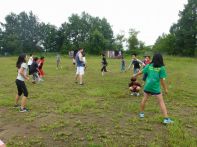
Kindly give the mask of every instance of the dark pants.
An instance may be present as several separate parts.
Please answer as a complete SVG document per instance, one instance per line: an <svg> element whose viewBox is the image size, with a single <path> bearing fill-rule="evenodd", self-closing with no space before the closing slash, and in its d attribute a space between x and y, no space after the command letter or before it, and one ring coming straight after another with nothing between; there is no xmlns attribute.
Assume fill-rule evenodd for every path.
<svg viewBox="0 0 197 147"><path fill-rule="evenodd" d="M101 72L104 72L102 71L107 72L106 65L103 65L101 69Z"/></svg>
<svg viewBox="0 0 197 147"><path fill-rule="evenodd" d="M30 71L30 66L32 65L28 65L29 75L31 74Z"/></svg>
<svg viewBox="0 0 197 147"><path fill-rule="evenodd" d="M23 81L16 79L16 83L18 92L18 96L21 96L22 94L23 93L25 97L28 97L28 92L24 81Z"/></svg>

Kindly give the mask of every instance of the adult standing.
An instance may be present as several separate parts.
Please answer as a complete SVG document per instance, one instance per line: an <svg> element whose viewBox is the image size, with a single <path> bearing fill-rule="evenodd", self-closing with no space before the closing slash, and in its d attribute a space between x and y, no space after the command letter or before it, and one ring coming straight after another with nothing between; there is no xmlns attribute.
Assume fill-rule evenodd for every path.
<svg viewBox="0 0 197 147"><path fill-rule="evenodd" d="M77 69L76 73L76 77L75 78L77 84L78 82L79 79L79 84L81 85L85 84L83 82L84 69L84 65L83 56L82 54L84 50L83 48L79 48L78 52L77 53L75 58L76 62Z"/></svg>

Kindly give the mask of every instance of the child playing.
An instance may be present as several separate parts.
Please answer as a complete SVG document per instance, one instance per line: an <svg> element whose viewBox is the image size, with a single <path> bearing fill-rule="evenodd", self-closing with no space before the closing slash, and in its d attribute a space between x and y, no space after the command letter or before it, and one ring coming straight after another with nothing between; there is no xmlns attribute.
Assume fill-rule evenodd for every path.
<svg viewBox="0 0 197 147"><path fill-rule="evenodd" d="M85 54L85 51L83 50L82 55L83 61L84 71L87 67Z"/></svg>
<svg viewBox="0 0 197 147"><path fill-rule="evenodd" d="M143 65L144 67L143 68L147 65L151 63L150 58L150 56L145 56L145 59L143 61ZM148 75L147 74L146 72L144 75L143 73L143 81L145 82Z"/></svg>
<svg viewBox="0 0 197 147"><path fill-rule="evenodd" d="M159 105L164 117L163 122L165 124L173 123L173 122L168 116L167 110L165 105L161 91L161 88L160 83L164 89L165 93L168 93L168 91L164 81L166 77L166 72L164 64L162 55L158 53L153 56L152 62L145 67L142 71L139 71L136 75L135 73L134 77L140 76L139 75L147 73L148 75L145 83L144 90L144 97L141 102L140 109L141 111L139 115L141 119L142 118L144 117L144 112L145 104L149 96L152 95L156 97L158 99Z"/></svg>
<svg viewBox="0 0 197 147"><path fill-rule="evenodd" d="M107 68L107 63L106 58L104 52L102 55L102 63L101 61L102 65L101 72L102 72L102 76L104 76L104 72L107 72L106 66Z"/></svg>
<svg viewBox="0 0 197 147"><path fill-rule="evenodd" d="M28 64L29 74L30 76L30 67L33 62L33 55L31 53L28 61Z"/></svg>
<svg viewBox="0 0 197 147"><path fill-rule="evenodd" d="M134 74L138 73L138 72L140 69L140 64L143 65L142 60L141 62L138 58L137 60L137 56L134 52L134 54L132 54L132 60L128 68L129 69L130 69L132 64L133 66L132 70L133 68L133 72Z"/></svg>
<svg viewBox="0 0 197 147"><path fill-rule="evenodd" d="M39 69L38 71L38 62L37 64L38 58L36 57L35 56L32 64L31 63L30 70L30 74L32 75L33 79L32 83L34 83L34 84L40 81L40 79L38 73Z"/></svg>
<svg viewBox="0 0 197 147"><path fill-rule="evenodd" d="M43 67L44 61L45 61L43 55L38 62L39 76L41 81L42 80L43 82L43 79L42 79L44 75Z"/></svg>
<svg viewBox="0 0 197 147"><path fill-rule="evenodd" d="M121 62L121 72L125 72L125 61L123 56L122 55Z"/></svg>
<svg viewBox="0 0 197 147"><path fill-rule="evenodd" d="M26 54L21 54L18 58L17 63L16 61L16 66L18 70L18 74L16 79L16 83L18 92L15 99L15 103L14 107L16 107L16 108L20 106L18 103L19 99L23 92L24 96L22 98L20 110L20 112L26 112L29 110L26 107L26 103L28 95L28 92L24 81L27 80L29 80L29 77L27 75L27 71L28 67L26 63Z"/></svg>
<svg viewBox="0 0 197 147"><path fill-rule="evenodd" d="M56 65L57 65L56 69L62 69L61 63L61 59L60 54L57 54L56 59Z"/></svg>
<svg viewBox="0 0 197 147"><path fill-rule="evenodd" d="M129 90L132 92L131 95L139 96L140 95L139 92L141 88L141 84L138 82L137 82L135 77L133 77L132 76L131 81L129 84Z"/></svg>

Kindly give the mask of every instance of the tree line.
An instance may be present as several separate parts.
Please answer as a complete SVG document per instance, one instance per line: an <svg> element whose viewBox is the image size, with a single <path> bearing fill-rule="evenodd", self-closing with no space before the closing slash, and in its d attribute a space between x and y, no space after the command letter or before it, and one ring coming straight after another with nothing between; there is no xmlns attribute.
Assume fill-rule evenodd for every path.
<svg viewBox="0 0 197 147"><path fill-rule="evenodd" d="M164 52L171 55L193 56L197 56L197 1L195 0L188 0L188 4L186 4L183 10L179 12L179 18L178 22L172 25L169 31L171 33L167 34L163 34L160 36L158 38L155 43L153 47L153 50L157 51Z"/></svg>
<svg viewBox="0 0 197 147"><path fill-rule="evenodd" d="M19 15L12 13L5 17L5 23L1 23L0 32L0 42L1 52L17 53L24 52L38 52L42 51L53 52L66 52L80 48L80 47L85 48L86 52L92 54L98 54L106 50L123 50L123 42L126 41L124 33L120 33L114 37L114 35L111 26L105 18L94 17L84 12L80 16L77 14L73 14L68 18L68 22L64 22L59 28L53 25L38 21L38 17L33 14L33 12L25 13L27 12L21 12ZM138 40L134 29L130 33L131 37L133 38L129 40L133 43L131 40L135 40L134 43L133 49L137 49Z"/></svg>
<svg viewBox="0 0 197 147"><path fill-rule="evenodd" d="M11 13L5 17L5 23L0 22L0 45L1 53L7 52L11 54L23 52L29 53L36 52L60 52L65 53L71 50L79 49L80 47L85 48L86 52L92 54L98 54L106 50L124 50L124 45L122 44L127 44L128 50L130 52L137 52L142 49L155 51L164 52L171 55L176 55L193 56L196 54L197 46L197 0L188 0L188 4L185 7L183 11L179 13L179 19L177 23L172 25L170 29L170 33L159 36L152 48L150 46L146 46L144 42L139 40L137 36L139 32L134 29L129 29L129 36L127 39L123 31L115 36L111 26L107 19L105 18L94 17L88 14L89 13L82 12L81 15L76 14L72 14L68 19L68 21L63 23L59 28L53 25L44 23L39 21L38 17L31 11L28 13L24 12L18 13L20 14Z"/></svg>

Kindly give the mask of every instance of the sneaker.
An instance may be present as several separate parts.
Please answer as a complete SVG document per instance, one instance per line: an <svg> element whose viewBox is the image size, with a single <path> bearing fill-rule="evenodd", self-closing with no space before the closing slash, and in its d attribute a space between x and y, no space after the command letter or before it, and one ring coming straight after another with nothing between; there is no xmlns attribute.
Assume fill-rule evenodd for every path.
<svg viewBox="0 0 197 147"><path fill-rule="evenodd" d="M19 108L21 106L18 104L16 104L12 107L15 108Z"/></svg>
<svg viewBox="0 0 197 147"><path fill-rule="evenodd" d="M136 94L132 92L130 95L132 96Z"/></svg>
<svg viewBox="0 0 197 147"><path fill-rule="evenodd" d="M140 114L139 112L139 117L142 118L144 118L144 113L142 111Z"/></svg>
<svg viewBox="0 0 197 147"><path fill-rule="evenodd" d="M140 96L140 94L138 93L136 93L136 96Z"/></svg>
<svg viewBox="0 0 197 147"><path fill-rule="evenodd" d="M165 124L169 124L175 122L173 121L169 118L164 118L163 123Z"/></svg>
<svg viewBox="0 0 197 147"><path fill-rule="evenodd" d="M22 112L29 112L29 109L25 108L22 109L21 107L19 111Z"/></svg>

